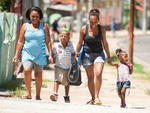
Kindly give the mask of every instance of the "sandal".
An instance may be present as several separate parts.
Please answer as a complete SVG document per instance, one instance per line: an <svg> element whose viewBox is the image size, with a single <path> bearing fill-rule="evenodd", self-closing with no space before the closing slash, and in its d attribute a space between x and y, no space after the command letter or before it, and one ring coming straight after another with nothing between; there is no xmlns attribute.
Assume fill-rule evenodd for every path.
<svg viewBox="0 0 150 113"><path fill-rule="evenodd" d="M20 97L23 99L32 99L32 97L24 95L25 96Z"/></svg>
<svg viewBox="0 0 150 113"><path fill-rule="evenodd" d="M96 98L94 101L94 105L101 105L102 104L101 100L98 99L100 98Z"/></svg>
<svg viewBox="0 0 150 113"><path fill-rule="evenodd" d="M41 96L36 96L36 100L43 100L39 97Z"/></svg>
<svg viewBox="0 0 150 113"><path fill-rule="evenodd" d="M50 95L51 102L52 101L57 101L58 97L58 94L56 93L54 93Z"/></svg>
<svg viewBox="0 0 150 113"><path fill-rule="evenodd" d="M94 104L94 100L91 100L89 101L85 104L92 105Z"/></svg>

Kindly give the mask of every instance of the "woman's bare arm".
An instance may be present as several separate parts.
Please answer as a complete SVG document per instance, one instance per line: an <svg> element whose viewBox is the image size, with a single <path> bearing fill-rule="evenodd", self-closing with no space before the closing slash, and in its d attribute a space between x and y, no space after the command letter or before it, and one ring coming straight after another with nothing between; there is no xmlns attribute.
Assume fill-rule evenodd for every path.
<svg viewBox="0 0 150 113"><path fill-rule="evenodd" d="M85 31L85 26L83 26L80 30L80 32L78 42L76 48L76 54L78 57L80 49L83 42L83 38Z"/></svg>
<svg viewBox="0 0 150 113"><path fill-rule="evenodd" d="M44 26L45 38L46 45L49 53L49 60L52 64L53 63L52 52L52 43L51 42L50 35L48 27L46 23L44 23Z"/></svg>
<svg viewBox="0 0 150 113"><path fill-rule="evenodd" d="M101 28L102 34L102 41L105 51L107 55L108 61L108 63L111 63L110 53L109 48L108 41L107 43L106 36L106 30L103 28Z"/></svg>
<svg viewBox="0 0 150 113"><path fill-rule="evenodd" d="M13 59L12 60L13 62L17 62L19 59L22 47L23 47L24 41L24 35L26 28L26 24L23 24L20 30L20 32L18 40L16 47L16 51Z"/></svg>

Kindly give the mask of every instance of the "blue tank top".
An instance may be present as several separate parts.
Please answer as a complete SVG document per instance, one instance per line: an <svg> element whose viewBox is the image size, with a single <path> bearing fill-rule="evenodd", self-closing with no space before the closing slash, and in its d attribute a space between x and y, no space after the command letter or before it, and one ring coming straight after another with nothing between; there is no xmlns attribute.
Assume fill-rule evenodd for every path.
<svg viewBox="0 0 150 113"><path fill-rule="evenodd" d="M43 24L45 23L41 22L40 23L39 28L35 30L32 30L30 25L31 25L30 23L26 23L26 30L24 35L25 41L22 51L22 62L29 60L30 60L36 63L37 64L42 66L47 64L46 56L45 41L45 35L43 27Z"/></svg>
<svg viewBox="0 0 150 113"><path fill-rule="evenodd" d="M95 36L90 36L88 30L89 25L86 25L85 33L83 38L84 42L84 46L83 51L87 53L98 53L102 51L103 51L102 42L101 44L102 36L101 27L102 26L98 25L98 30L99 28L98 34Z"/></svg>

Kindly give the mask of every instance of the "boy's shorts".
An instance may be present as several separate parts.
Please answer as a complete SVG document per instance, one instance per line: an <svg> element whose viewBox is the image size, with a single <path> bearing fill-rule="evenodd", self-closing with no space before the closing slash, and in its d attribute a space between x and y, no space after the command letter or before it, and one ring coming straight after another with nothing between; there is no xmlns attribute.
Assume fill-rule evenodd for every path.
<svg viewBox="0 0 150 113"><path fill-rule="evenodd" d="M41 66L37 64L32 61L28 60L28 61L23 62L23 67L26 68L33 68L33 66L35 70L43 70L43 66Z"/></svg>
<svg viewBox="0 0 150 113"><path fill-rule="evenodd" d="M85 69L89 68L87 67L94 63L100 62L98 63L104 63L105 59L105 56L103 51L99 52L101 53L83 53L82 60L82 64Z"/></svg>
<svg viewBox="0 0 150 113"><path fill-rule="evenodd" d="M129 81L123 81L121 82L117 82L117 89L120 89L124 87L126 88L130 88L131 86L131 82Z"/></svg>
<svg viewBox="0 0 150 113"><path fill-rule="evenodd" d="M67 77L69 70L64 70L57 67L55 67L55 74L54 81L56 81L60 83L65 86L68 85L67 78Z"/></svg>

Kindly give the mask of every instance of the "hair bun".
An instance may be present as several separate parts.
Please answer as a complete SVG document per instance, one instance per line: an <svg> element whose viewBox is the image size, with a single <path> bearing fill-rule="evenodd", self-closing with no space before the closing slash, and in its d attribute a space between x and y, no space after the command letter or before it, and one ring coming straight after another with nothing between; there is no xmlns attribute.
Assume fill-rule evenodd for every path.
<svg viewBox="0 0 150 113"><path fill-rule="evenodd" d="M89 13L98 13L99 15L100 11L98 9L94 8L92 9L91 9Z"/></svg>
<svg viewBox="0 0 150 113"><path fill-rule="evenodd" d="M116 49L116 55L119 56L122 51L122 49Z"/></svg>

